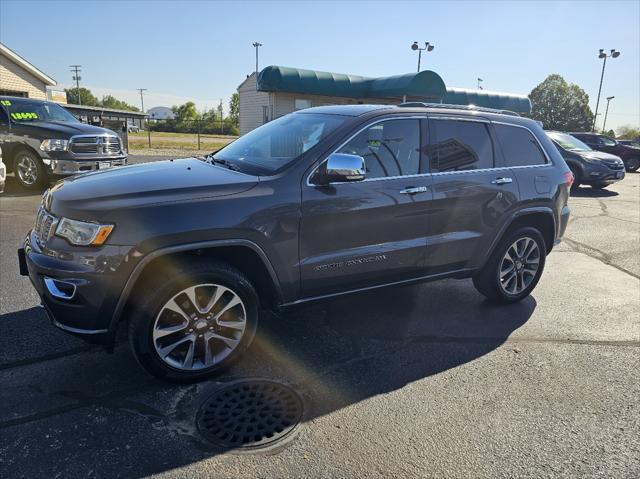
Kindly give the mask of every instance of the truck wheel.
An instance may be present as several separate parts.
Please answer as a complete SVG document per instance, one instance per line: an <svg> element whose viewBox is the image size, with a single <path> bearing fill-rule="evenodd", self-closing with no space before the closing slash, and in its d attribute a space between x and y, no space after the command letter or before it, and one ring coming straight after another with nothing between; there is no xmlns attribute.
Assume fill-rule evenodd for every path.
<svg viewBox="0 0 640 479"><path fill-rule="evenodd" d="M253 340L258 323L259 301L254 287L240 271L225 263L214 261L204 261L199 263L187 263L181 265L177 274L160 275L164 280L156 280L144 285L148 295L140 300L134 310L129 326L129 341L136 359L151 374L161 379L176 382L192 382L199 381L219 373L228 367L245 352Z"/></svg>
<svg viewBox="0 0 640 479"><path fill-rule="evenodd" d="M640 167L640 157L631 157L633 158L629 158L625 161L625 165L627 172L633 172L637 171Z"/></svg>
<svg viewBox="0 0 640 479"><path fill-rule="evenodd" d="M31 190L39 189L45 182L47 175L41 159L34 153L26 149L21 149L14 155L14 172L17 180L21 187Z"/></svg>
<svg viewBox="0 0 640 479"><path fill-rule="evenodd" d="M532 227L522 227L507 233L494 251L486 264L473 278L473 282L476 289L490 300L506 304L519 301L528 296L535 287L540 278L544 268L546 256L546 249L544 240L540 232Z"/></svg>

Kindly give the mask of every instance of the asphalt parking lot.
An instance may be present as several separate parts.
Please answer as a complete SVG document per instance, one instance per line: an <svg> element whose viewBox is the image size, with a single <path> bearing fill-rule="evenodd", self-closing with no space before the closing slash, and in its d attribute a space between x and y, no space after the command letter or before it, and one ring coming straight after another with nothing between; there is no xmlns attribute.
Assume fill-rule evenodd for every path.
<svg viewBox="0 0 640 479"><path fill-rule="evenodd" d="M280 318L266 317L249 355L220 379L190 386L169 385L150 378L138 366L123 341L112 355L60 332L49 324L28 279L19 276L15 248L32 224L40 195L17 192L12 177L0 202L0 477L141 477L155 474L168 477L550 477L640 477L640 174L631 174L623 181L601 192L582 187L571 199L572 216L565 241L549 256L544 274L532 297L518 304L500 308L487 303L468 280L450 280L359 295L315 304ZM195 427L197 407L215 390L231 380L248 377L273 379L290 385L303 397L304 420L282 443L263 450L243 452L212 447Z"/></svg>

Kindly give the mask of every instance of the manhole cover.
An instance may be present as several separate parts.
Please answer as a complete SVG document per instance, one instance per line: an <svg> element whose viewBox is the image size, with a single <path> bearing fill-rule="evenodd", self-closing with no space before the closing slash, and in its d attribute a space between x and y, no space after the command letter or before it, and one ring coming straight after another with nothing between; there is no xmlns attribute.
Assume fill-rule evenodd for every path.
<svg viewBox="0 0 640 479"><path fill-rule="evenodd" d="M243 380L223 387L215 392L201 407L197 421L198 428L202 435L212 443L223 448L244 449L251 449L265 447L288 436L300 421L303 413L303 405L300 396L288 386L268 380Z"/></svg>

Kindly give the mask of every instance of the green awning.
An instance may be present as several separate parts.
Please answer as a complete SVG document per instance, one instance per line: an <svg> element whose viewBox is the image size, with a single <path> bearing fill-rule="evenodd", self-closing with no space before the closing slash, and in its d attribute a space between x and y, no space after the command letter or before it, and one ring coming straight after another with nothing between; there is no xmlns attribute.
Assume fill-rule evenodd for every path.
<svg viewBox="0 0 640 479"><path fill-rule="evenodd" d="M404 96L419 97L438 100L445 94L446 88L442 79L435 72L429 71L387 77L375 78L344 74L301 69L277 66L268 66L258 74L258 91L278 91L362 99L363 98L400 98Z"/></svg>
<svg viewBox="0 0 640 479"><path fill-rule="evenodd" d="M441 102L447 104L466 105L474 105L480 107L484 107L504 110L508 110L520 113L530 113L531 109L531 104L528 96L481 90L476 90L457 88L448 88Z"/></svg>
<svg viewBox="0 0 640 479"><path fill-rule="evenodd" d="M526 96L486 91L457 88L447 88L442 78L436 72L428 71L376 78L271 65L265 68L258 74L257 87L258 91L283 92L358 99L388 99L420 101L461 105L472 105L497 109L509 110L521 113L529 113L531 109L530 101Z"/></svg>

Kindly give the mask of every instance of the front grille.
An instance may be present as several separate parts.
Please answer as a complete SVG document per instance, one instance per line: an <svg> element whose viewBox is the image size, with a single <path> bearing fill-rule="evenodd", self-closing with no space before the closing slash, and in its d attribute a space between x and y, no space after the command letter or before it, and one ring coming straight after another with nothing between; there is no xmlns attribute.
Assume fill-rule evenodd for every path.
<svg viewBox="0 0 640 479"><path fill-rule="evenodd" d="M622 170L624 169L624 165L623 163L611 162L605 162L606 166L611 169L616 170Z"/></svg>
<svg viewBox="0 0 640 479"><path fill-rule="evenodd" d="M39 246L44 246L55 232L55 229L58 223L58 218L48 213L44 208L40 207L37 213L34 231L36 241Z"/></svg>
<svg viewBox="0 0 640 479"><path fill-rule="evenodd" d="M119 154L121 151L121 145L120 138L116 136L88 136L84 137L76 137L72 139L69 149L73 154L88 155L110 155Z"/></svg>

